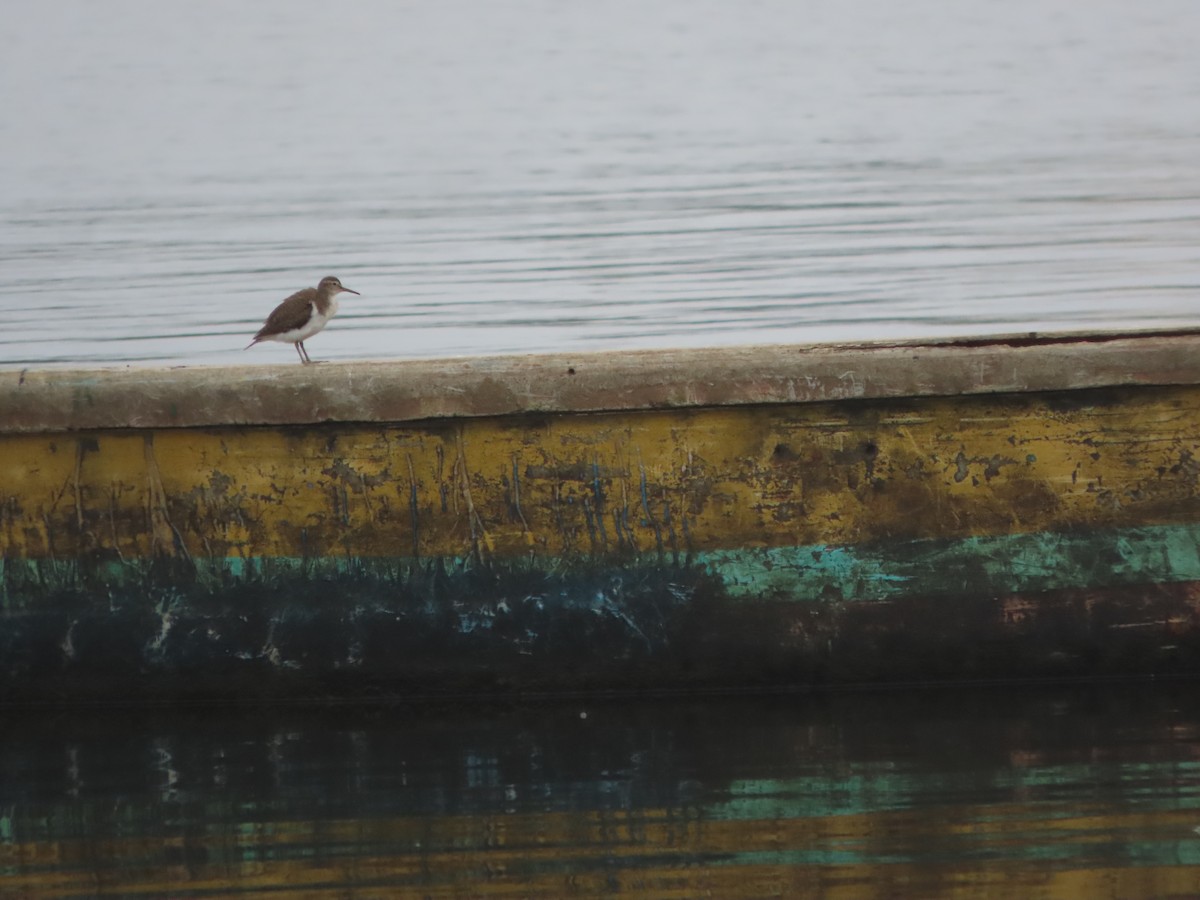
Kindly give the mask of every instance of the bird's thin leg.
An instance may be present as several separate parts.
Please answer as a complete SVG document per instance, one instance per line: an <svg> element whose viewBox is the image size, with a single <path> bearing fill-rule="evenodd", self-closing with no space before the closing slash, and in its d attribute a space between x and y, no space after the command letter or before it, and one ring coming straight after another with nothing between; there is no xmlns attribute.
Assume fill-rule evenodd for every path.
<svg viewBox="0 0 1200 900"><path fill-rule="evenodd" d="M306 353L303 346L303 342L296 342L295 345L302 364L307 364L308 361L306 357Z"/></svg>

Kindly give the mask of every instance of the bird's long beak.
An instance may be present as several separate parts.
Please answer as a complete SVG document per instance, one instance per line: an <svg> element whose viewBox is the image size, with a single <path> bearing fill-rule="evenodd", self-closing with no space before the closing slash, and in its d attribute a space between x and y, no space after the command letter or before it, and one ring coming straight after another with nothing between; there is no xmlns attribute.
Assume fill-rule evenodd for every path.
<svg viewBox="0 0 1200 900"><path fill-rule="evenodd" d="M350 293L361 296L359 292L353 290L342 286L341 291Z"/></svg>

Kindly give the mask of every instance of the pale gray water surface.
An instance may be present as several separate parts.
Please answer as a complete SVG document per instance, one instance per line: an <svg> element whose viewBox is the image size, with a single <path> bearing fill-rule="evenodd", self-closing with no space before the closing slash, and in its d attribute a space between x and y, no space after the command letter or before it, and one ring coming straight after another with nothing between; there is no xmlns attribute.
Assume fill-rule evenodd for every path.
<svg viewBox="0 0 1200 900"><path fill-rule="evenodd" d="M432 2L30 2L5 5L5 52L0 55L0 365L290 363L296 355L284 344L241 350L276 301L332 272L361 292L308 348L316 359L349 359L1193 324L1200 318L1200 5L1193 0L934 0L825 2L727 0Z"/></svg>

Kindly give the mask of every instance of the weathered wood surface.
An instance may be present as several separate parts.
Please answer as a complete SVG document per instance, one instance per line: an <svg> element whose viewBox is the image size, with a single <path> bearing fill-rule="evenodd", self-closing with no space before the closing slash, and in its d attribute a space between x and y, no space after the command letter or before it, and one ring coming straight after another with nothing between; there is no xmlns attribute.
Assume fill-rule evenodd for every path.
<svg viewBox="0 0 1200 900"><path fill-rule="evenodd" d="M497 357L425 361L339 363L221 368L129 369L74 371L48 369L0 372L0 432L28 433L109 428L154 428L333 422L404 422L438 418L508 415L527 412L626 411L656 409L1061 390L1127 385L1200 384L1200 332L1178 331L1143 334L1028 335L972 341L956 340L845 345L780 346Z"/></svg>
<svg viewBox="0 0 1200 900"><path fill-rule="evenodd" d="M257 428L133 430L3 436L3 494L0 505L4 559L72 559L94 554L135 561L163 555L218 559L389 557L608 559L616 557L798 547L844 546L1197 523L1200 464L1200 386L1059 393L656 411L498 417L392 425L371 424Z"/></svg>
<svg viewBox="0 0 1200 900"><path fill-rule="evenodd" d="M228 695L246 693L716 687L911 678L1200 672L1200 391L1193 334L1038 343L852 348L603 355L550 378L567 359L507 360L299 367L242 372L43 373L8 388L5 410L25 409L0 430L0 700L40 694ZM35 394L67 405L42 406L43 430L22 405Z"/></svg>

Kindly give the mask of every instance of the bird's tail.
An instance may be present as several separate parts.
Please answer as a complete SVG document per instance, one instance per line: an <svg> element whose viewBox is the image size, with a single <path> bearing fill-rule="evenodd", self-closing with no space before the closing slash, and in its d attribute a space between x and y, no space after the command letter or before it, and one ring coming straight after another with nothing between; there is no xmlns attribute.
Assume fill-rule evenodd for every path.
<svg viewBox="0 0 1200 900"><path fill-rule="evenodd" d="M260 339L256 337L243 349L246 350L260 342Z"/></svg>

